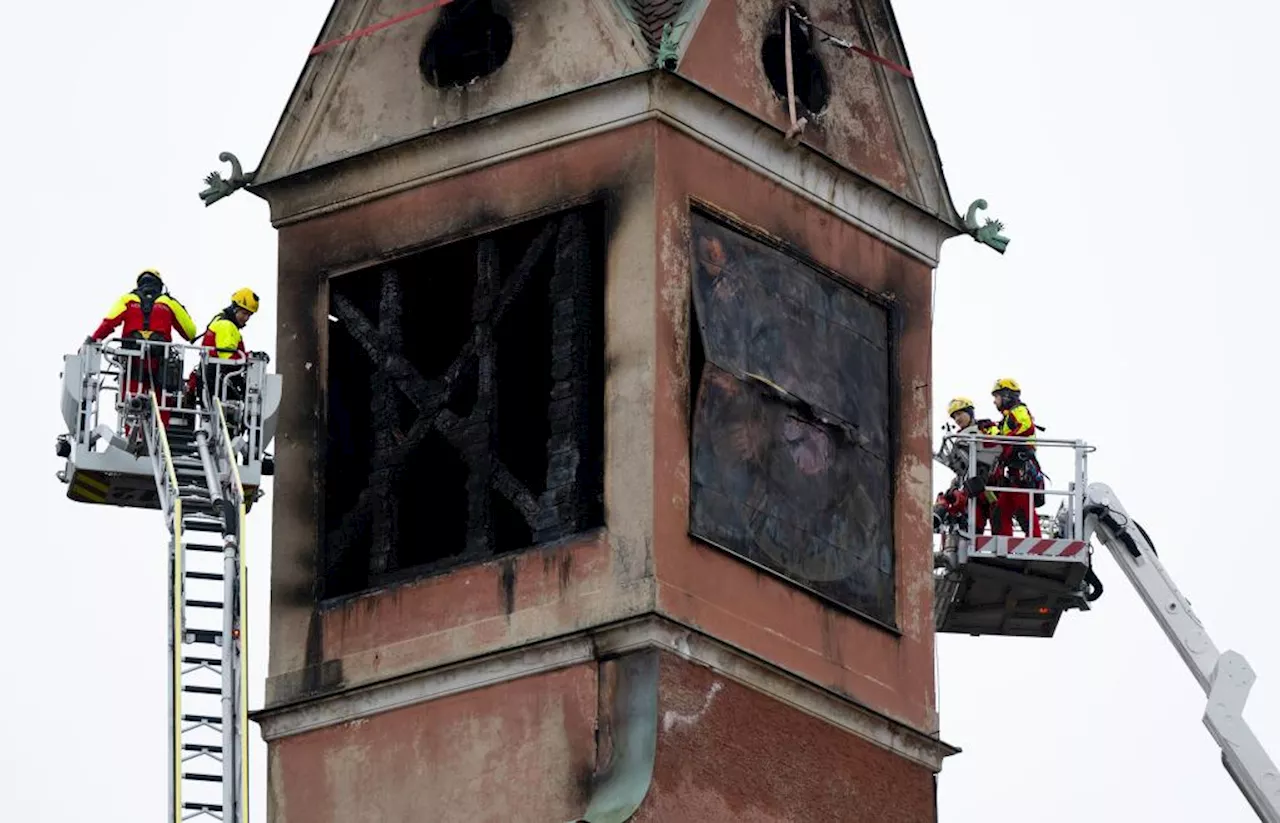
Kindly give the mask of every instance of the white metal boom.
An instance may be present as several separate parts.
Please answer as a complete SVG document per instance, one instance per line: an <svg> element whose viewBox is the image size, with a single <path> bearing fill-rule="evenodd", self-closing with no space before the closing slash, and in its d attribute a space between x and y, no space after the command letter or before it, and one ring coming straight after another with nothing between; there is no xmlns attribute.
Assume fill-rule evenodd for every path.
<svg viewBox="0 0 1280 823"><path fill-rule="evenodd" d="M1256 674L1242 655L1230 650L1220 653L1159 561L1150 542L1107 485L1096 483L1088 485L1084 502L1084 541L1096 534L1116 560L1209 698L1203 721L1222 751L1222 763L1263 823L1280 823L1280 773L1242 716L1243 709Z"/></svg>
<svg viewBox="0 0 1280 823"><path fill-rule="evenodd" d="M1107 485L1088 482L1087 457L1094 449L1082 441L1037 439L1037 452L1072 452L1074 465L1065 488L993 486L988 480L1001 480L981 458L981 449L1021 439L984 435L969 430L947 434L935 458L956 473L957 479L936 505L934 528L942 537L935 553L935 623L937 631L975 635L1052 637L1062 613L1088 607L1102 595L1102 583L1093 573L1090 545L1094 535L1109 550L1197 680L1209 700L1202 720L1221 749L1223 765L1263 823L1280 823L1280 773L1241 715L1256 675L1242 655L1232 651L1220 653L1161 564L1148 537ZM1034 509L1032 495L1058 496L1062 502L1056 517L1040 517L1041 533L1016 537L1009 533L986 535L978 515L977 496L993 490L1020 497L1022 501L996 498L989 510L1009 505Z"/></svg>

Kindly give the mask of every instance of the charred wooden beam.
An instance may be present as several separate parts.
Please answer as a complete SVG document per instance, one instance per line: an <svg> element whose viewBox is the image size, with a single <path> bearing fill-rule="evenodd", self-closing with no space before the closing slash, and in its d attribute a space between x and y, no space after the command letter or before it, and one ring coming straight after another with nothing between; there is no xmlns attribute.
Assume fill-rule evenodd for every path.
<svg viewBox="0 0 1280 823"><path fill-rule="evenodd" d="M395 490L403 460L381 461L371 473L369 486L374 495L375 504L372 522L372 542L369 561L369 572L375 575L392 570L396 564L394 552L397 535L398 496ZM392 454L396 445L395 433L399 425L395 384L391 371L384 362L372 371L371 404L375 454L383 456ZM380 338L386 354L384 361L403 354L402 315L402 296L398 274L393 269L383 273L378 326Z"/></svg>
<svg viewBox="0 0 1280 823"><path fill-rule="evenodd" d="M342 516L326 537L326 567L351 569L337 559L367 550L366 572L373 580L422 559L403 560L404 548L397 545L404 530L402 496L415 457L433 436L457 453L466 475L456 475L466 499L464 522L456 523L464 542L453 550L466 558L481 558L497 551L500 531L511 526L508 513L495 510L495 501L505 499L526 525L533 544L561 538L587 527L598 494L600 459L592 453L594 381L595 312L592 237L581 214L571 213L562 219L547 219L523 249L514 248L498 234L476 241L476 270L470 297L471 330L444 371L427 378L416 364L415 344L406 340L405 265L381 273L377 317L371 318L341 291L331 295L331 311L368 363L370 445L367 483L344 502ZM534 322L535 335L549 335L549 389L541 403L528 395L528 382L511 397L501 380L499 348L518 338L498 331L541 277L545 301L530 322L527 302L520 312L520 323ZM500 460L499 438L528 436L532 430L547 431L543 476L521 478ZM512 423L511 403L520 404L529 421ZM520 252L516 265L504 274L502 262ZM529 473L527 444L517 449L526 456L518 471ZM464 385L469 399L459 406Z"/></svg>

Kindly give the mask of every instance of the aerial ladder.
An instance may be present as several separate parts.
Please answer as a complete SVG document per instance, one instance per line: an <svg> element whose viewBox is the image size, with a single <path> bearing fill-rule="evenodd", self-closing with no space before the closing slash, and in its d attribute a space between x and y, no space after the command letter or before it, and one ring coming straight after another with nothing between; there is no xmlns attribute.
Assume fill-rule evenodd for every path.
<svg viewBox="0 0 1280 823"><path fill-rule="evenodd" d="M935 510L934 529L941 541L935 552L935 619L937 631L979 635L1052 636L1063 613L1074 609L1085 610L1102 595L1103 587L1092 568L1092 542L1095 536L1114 558L1206 694L1208 703L1202 720L1221 750L1223 765L1262 822L1280 823L1280 772L1241 715L1256 675L1244 657L1235 651L1220 652L1161 563L1150 538L1106 484L1088 482L1087 457L1095 449L1082 441L1036 439L1037 450L1070 450L1074 464L1073 476L1063 488L1028 489L996 484L1009 482L991 473L995 452L1008 443L1026 443L1019 438L984 435L972 429L946 435L935 459L957 474L947 499L960 505ZM1029 514L1036 517L1030 495L1062 498L1056 517L1039 516L1041 536L998 536L978 533L978 506L986 493L1007 492L1026 500Z"/></svg>
<svg viewBox="0 0 1280 823"><path fill-rule="evenodd" d="M273 440L281 391L280 376L266 373L267 355L256 352L241 360L226 360L203 348L179 344L129 340L85 344L78 353L65 357L61 407L67 431L57 438L57 454L67 462L58 473L70 499L80 502L160 510L168 533L169 587L168 623L169 823L203 819L248 823L248 730L246 514L262 495L259 485L274 469L265 448ZM194 395L183 386L189 369L200 377Z"/></svg>

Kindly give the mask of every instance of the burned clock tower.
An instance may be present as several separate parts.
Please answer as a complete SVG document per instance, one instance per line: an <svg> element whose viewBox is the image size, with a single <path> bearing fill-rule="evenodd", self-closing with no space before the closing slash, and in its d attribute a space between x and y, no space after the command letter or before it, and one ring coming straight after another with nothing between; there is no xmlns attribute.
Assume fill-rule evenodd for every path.
<svg viewBox="0 0 1280 823"><path fill-rule="evenodd" d="M373 821L934 821L935 777L951 748L939 740L935 701L930 536L930 279L943 240L961 233L888 0L783 5L769 0L564 0L560 2L337 0L248 189L268 201L279 236L279 368L288 386L278 429L267 706L256 717L269 744L270 818L278 823Z"/></svg>

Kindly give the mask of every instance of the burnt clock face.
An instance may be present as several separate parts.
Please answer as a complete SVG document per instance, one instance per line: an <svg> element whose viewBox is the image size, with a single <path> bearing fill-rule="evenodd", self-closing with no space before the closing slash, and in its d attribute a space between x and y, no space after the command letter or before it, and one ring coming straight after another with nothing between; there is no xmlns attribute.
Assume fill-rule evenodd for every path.
<svg viewBox="0 0 1280 823"><path fill-rule="evenodd" d="M860 557L822 536L836 530L833 520L839 517L845 494L864 495L866 490L858 488L842 490L836 463L838 453L833 438L839 435L820 424L787 413L774 433L776 445L769 451L767 472L769 489L762 502L765 511L786 512L794 495L804 497L809 510L818 514L817 519L808 525L788 521L778 516L752 518L749 535L761 551L774 561L780 571L801 581L828 582L843 579L856 572Z"/></svg>
<svg viewBox="0 0 1280 823"><path fill-rule="evenodd" d="M699 215L694 217L691 248L694 309L701 359L695 354L691 484L691 530L693 535L767 568L823 596L889 623L893 615L893 571L889 420L888 309L773 246Z"/></svg>

